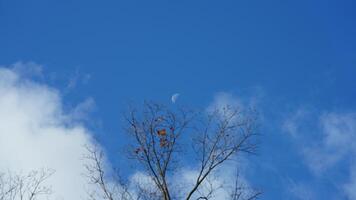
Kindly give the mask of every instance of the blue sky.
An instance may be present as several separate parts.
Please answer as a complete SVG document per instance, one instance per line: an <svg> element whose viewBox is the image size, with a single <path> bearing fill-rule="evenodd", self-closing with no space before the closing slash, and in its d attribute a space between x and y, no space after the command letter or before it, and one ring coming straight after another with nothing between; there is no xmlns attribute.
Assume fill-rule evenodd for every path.
<svg viewBox="0 0 356 200"><path fill-rule="evenodd" d="M204 108L221 95L226 95L228 99L254 103L261 113L261 144L259 155L250 159L248 177L249 182L262 188L265 192L261 199L303 199L309 195L309 199L356 199L356 194L351 192L353 187L356 192L356 142L356 106L356 36L356 4L353 0L329 1L306 0L296 1L128 1L13 1L0 0L0 65L8 68L14 67L14 62L22 66L22 71L30 65L41 66L44 75L33 77L34 80L60 91L65 109L69 110L82 102L95 102L95 108L86 122L94 134L107 150L110 160L117 163L118 143L125 143L121 135L120 113L129 101L141 102L145 99L155 100L169 104L171 94L181 93L178 103ZM300 198L294 193L305 194L304 198ZM334 159L328 161L327 154Z"/></svg>

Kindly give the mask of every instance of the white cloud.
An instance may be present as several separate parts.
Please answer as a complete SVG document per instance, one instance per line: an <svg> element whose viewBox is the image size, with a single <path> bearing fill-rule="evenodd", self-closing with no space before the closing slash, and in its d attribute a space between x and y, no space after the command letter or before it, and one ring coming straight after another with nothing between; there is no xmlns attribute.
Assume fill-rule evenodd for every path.
<svg viewBox="0 0 356 200"><path fill-rule="evenodd" d="M350 175L349 182L345 184L344 183L343 189L344 189L346 193L349 198L349 199L354 200L356 199L356 167L355 162L350 168Z"/></svg>
<svg viewBox="0 0 356 200"><path fill-rule="evenodd" d="M259 97L255 96L250 98L242 98L226 92L220 92L215 95L213 100L208 106L205 110L209 113L217 112L217 114L221 117L225 115L231 115L233 111L239 111L238 115L235 116L234 120L238 121L243 119L247 117L256 117L257 113L253 110L257 107L256 102L257 104L258 100ZM263 115L259 115L259 120L262 120Z"/></svg>
<svg viewBox="0 0 356 200"><path fill-rule="evenodd" d="M301 127L299 125L300 123L304 123L304 120L308 117L309 113L306 109L299 109L294 113L287 119L282 123L282 127L283 131L289 134L294 137L297 137Z"/></svg>
<svg viewBox="0 0 356 200"><path fill-rule="evenodd" d="M209 193L210 189L214 187L214 193L212 193L211 199L218 200L222 200L229 199L229 195L230 195L236 180L236 164L230 163L230 165L226 165L219 170L213 172L209 177L199 188L199 189L191 199L196 199L200 196L203 196ZM172 187L170 188L174 190L170 193L173 193L177 195L179 199L183 199L190 191L193 187L195 183L197 177L199 173L198 170L183 168L175 172L173 176L168 178L171 182ZM135 186L139 184L145 188L149 191L154 191L154 188L151 188L154 184L153 180L143 172L136 172L131 176L130 181L131 191L135 191ZM244 170L241 170L242 173L240 173L238 179L240 187L243 187L244 191L241 197L243 199L247 199L253 192L248 182L242 174Z"/></svg>
<svg viewBox="0 0 356 200"><path fill-rule="evenodd" d="M88 113L89 113L95 109L95 102L93 98L88 98L86 99L75 107L70 113L72 119L79 120L88 120Z"/></svg>
<svg viewBox="0 0 356 200"><path fill-rule="evenodd" d="M234 108L243 109L245 106L240 98L237 97L229 93L224 92L220 92L215 95L213 100L209 106L207 107L207 111L210 112L212 112L216 110L220 110L220 111L229 106Z"/></svg>
<svg viewBox="0 0 356 200"><path fill-rule="evenodd" d="M20 62L22 61L14 63L10 66L12 69L12 71L19 75L23 77L43 77L43 66L33 62Z"/></svg>
<svg viewBox="0 0 356 200"><path fill-rule="evenodd" d="M318 177L327 171L348 163L356 162L351 159L356 157L356 112L343 112L345 113L327 112L314 117L306 116L305 113L298 112L283 124L283 129L291 134L300 146L300 151L304 158L306 164L313 173ZM350 168L349 175L350 173L349 180L336 184L343 185L345 194L351 199L356 199L356 174L355 176L356 167L355 163L348 167ZM308 126L307 123L316 125L313 126ZM314 133L312 138L310 137L310 133Z"/></svg>
<svg viewBox="0 0 356 200"><path fill-rule="evenodd" d="M86 195L85 187L87 182L83 175L84 171L83 162L86 162L82 158L86 151L83 145L89 145L93 144L90 134L86 128L75 121L71 115L63 112L61 96L59 92L53 88L29 80L18 70L24 69L26 64L14 64L16 70L12 69L0 68L0 171L10 171L26 173L26 172L42 168L48 168L56 170L55 174L49 178L47 184L52 185L54 193L54 199L76 200L83 199ZM86 107L93 102L90 101L79 108L74 113L82 115L82 107Z"/></svg>
<svg viewBox="0 0 356 200"><path fill-rule="evenodd" d="M77 69L74 74L71 75L68 81L67 85L67 89L71 89L75 88L78 84L82 84L84 85L88 83L91 78L91 75L88 73L80 73L79 69Z"/></svg>
<svg viewBox="0 0 356 200"><path fill-rule="evenodd" d="M207 179L201 186L198 191L193 198L193 199L197 199L200 195L201 196L208 194L210 189L214 189L216 190L212 195L213 199L217 200L221 200L228 199L229 196L231 191L230 191L225 188L220 188L223 186L229 186L234 183L234 177L232 173L226 168L223 173L214 172L210 177L210 179ZM180 186L182 193L187 194L189 193L188 189L192 189L194 185L197 177L199 173L195 170L182 169L180 172L178 172L175 178L175 184Z"/></svg>
<svg viewBox="0 0 356 200"><path fill-rule="evenodd" d="M323 130L325 138L324 143L326 147L331 148L336 148L343 151L356 151L356 140L352 140L356 138L356 113L328 113L321 116L320 120Z"/></svg>
<svg viewBox="0 0 356 200"><path fill-rule="evenodd" d="M310 185L308 185L304 183L296 183L292 181L290 181L289 185L288 183L289 188L288 189L289 195L293 196L295 199L302 200L312 200L317 199L316 196L315 192Z"/></svg>
<svg viewBox="0 0 356 200"><path fill-rule="evenodd" d="M236 164L230 163L232 165L227 165L223 166L220 170L214 171L210 177L200 188L194 199L198 198L200 194L207 194L211 188L215 188L216 190L212 195L211 199L218 200L222 200L229 199L235 183L236 179ZM186 187L194 185L196 178L199 172L194 170L183 169L177 173L175 180L175 184L182 186L182 191L187 195L187 188L193 188L191 187ZM242 194L241 199L246 199L252 194L252 190L250 184L243 175L245 170L241 170L238 177L239 187L244 188Z"/></svg>
<svg viewBox="0 0 356 200"><path fill-rule="evenodd" d="M352 113L325 113L319 117L319 125L322 139L319 141L314 141L314 144L309 146L305 147L303 151L307 162L309 166L315 173L319 173L330 168L334 166L339 162L346 158L347 155L356 155L356 114Z"/></svg>

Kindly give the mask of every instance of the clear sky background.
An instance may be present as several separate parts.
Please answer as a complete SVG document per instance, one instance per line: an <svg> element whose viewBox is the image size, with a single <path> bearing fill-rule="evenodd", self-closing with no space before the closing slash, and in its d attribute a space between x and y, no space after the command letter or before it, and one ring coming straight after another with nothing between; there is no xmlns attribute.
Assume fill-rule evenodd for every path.
<svg viewBox="0 0 356 200"><path fill-rule="evenodd" d="M21 69L22 73L28 68L40 66L42 75L31 76L31 80L59 91L65 110L75 109L77 104L93 108L84 123L105 148L112 163L120 162L118 145L126 142L122 135L121 112L130 101L141 102L145 99L154 100L169 104L171 95L175 93L181 93L177 103L202 108L209 106L214 100L225 98L231 101L253 102L261 114L261 144L258 155L249 159L247 178L252 185L262 188L264 193L261 199L356 199L356 22L356 1L350 0L248 1L244 0L228 1L61 1L36 1L0 0L0 66Z"/></svg>

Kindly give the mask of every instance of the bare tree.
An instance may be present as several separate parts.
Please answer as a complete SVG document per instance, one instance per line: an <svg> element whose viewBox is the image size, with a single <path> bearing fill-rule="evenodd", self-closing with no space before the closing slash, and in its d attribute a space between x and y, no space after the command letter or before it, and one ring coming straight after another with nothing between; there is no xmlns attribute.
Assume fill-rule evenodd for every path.
<svg viewBox="0 0 356 200"><path fill-rule="evenodd" d="M239 180L240 176L239 172L237 169L235 176L235 181L230 192L230 200L242 200L240 199L249 200L253 200L258 198L262 193L261 191L257 190L253 190L247 186Z"/></svg>
<svg viewBox="0 0 356 200"><path fill-rule="evenodd" d="M90 184L97 186L98 190L89 191L89 198L93 200L97 199L112 200L120 199L121 200L134 200L134 198L131 194L128 189L127 181L123 181L117 174L110 176L110 180L106 173L108 173L104 165L104 153L100 150L98 146L86 146L88 154L83 157L88 161L85 167L87 171L86 175L88 179Z"/></svg>
<svg viewBox="0 0 356 200"><path fill-rule="evenodd" d="M55 172L53 170L45 169L40 169L42 170L32 171L26 175L13 175L10 172L6 173L0 173L0 200L37 200L41 196L49 196L52 192L51 187L44 185L45 181Z"/></svg>
<svg viewBox="0 0 356 200"><path fill-rule="evenodd" d="M103 199L114 200L152 199L163 200L183 199L187 200L214 199L214 194L220 187L227 188L227 186L216 186L212 182L214 172L230 160L242 153L252 154L256 149L256 125L257 115L253 109L244 109L228 106L200 112L177 108L171 109L163 105L149 102L145 102L143 108L139 109L131 108L125 116L126 125L125 130L130 141L127 150L129 159L135 160L139 170L143 170L151 182L148 187L136 182L134 192L127 181L116 181L117 186L113 188L105 179L105 171L102 164L102 153L96 149L90 149L88 158L94 165L86 165L90 182L99 186ZM172 178L174 174L178 172L178 164L188 160L184 160L185 155L195 155L195 166L197 166L197 175L194 183L179 191ZM257 199L261 192L249 190L249 195L242 195L246 188L238 186L236 181L233 191L230 196L232 200Z"/></svg>

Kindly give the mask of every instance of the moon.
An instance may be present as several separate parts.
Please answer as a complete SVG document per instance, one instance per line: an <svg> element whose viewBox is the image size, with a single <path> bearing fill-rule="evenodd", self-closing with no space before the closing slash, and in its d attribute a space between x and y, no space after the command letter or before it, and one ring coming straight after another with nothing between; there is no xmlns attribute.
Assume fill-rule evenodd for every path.
<svg viewBox="0 0 356 200"><path fill-rule="evenodd" d="M180 95L179 93L176 93L172 95L171 99L172 103L175 103Z"/></svg>

